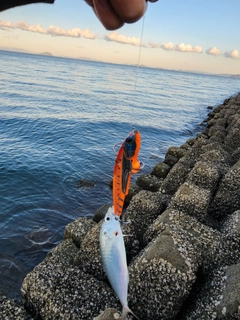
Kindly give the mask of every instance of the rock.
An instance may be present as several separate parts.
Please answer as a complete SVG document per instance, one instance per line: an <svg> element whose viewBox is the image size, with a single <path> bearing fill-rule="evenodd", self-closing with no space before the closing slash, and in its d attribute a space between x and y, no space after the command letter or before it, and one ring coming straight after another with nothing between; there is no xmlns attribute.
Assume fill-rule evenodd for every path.
<svg viewBox="0 0 240 320"><path fill-rule="evenodd" d="M187 143L185 143L180 146L181 149L186 150L186 151L191 149L191 146Z"/></svg>
<svg viewBox="0 0 240 320"><path fill-rule="evenodd" d="M221 181L218 189L209 209L209 214L213 215L215 218L219 219L224 217L227 215L231 214L240 207L240 160L232 167L231 167Z"/></svg>
<svg viewBox="0 0 240 320"><path fill-rule="evenodd" d="M226 235L230 236L234 239L236 239L240 240L240 210L236 210L232 215L228 216L221 229L222 233Z"/></svg>
<svg viewBox="0 0 240 320"><path fill-rule="evenodd" d="M232 166L237 162L238 162L239 159L240 161L240 148L237 148L233 153L229 155L229 157L228 161L230 165L231 166Z"/></svg>
<svg viewBox="0 0 240 320"><path fill-rule="evenodd" d="M235 127L236 128L231 129L228 133L224 141L225 145L229 146L227 147L230 148L234 150L240 147L240 131L239 127ZM239 126L240 126L240 120L239 122Z"/></svg>
<svg viewBox="0 0 240 320"><path fill-rule="evenodd" d="M207 214L208 207L211 199L211 195L210 191L206 190L207 189L200 188L193 184L187 183L187 182L183 184L182 184L172 199L170 203L169 208L173 209L177 209L190 215L194 216L201 221L202 221Z"/></svg>
<svg viewBox="0 0 240 320"><path fill-rule="evenodd" d="M89 187L93 187L94 185L94 183L86 179L81 179L83 180L79 180L76 184L76 188Z"/></svg>
<svg viewBox="0 0 240 320"><path fill-rule="evenodd" d="M28 274L24 281L21 289L26 307L29 310L39 318L52 320L59 319L75 319L88 320L99 314L101 309L109 308L110 306L118 308L118 304L113 291L103 282L98 281L93 277L85 273L77 267L66 268L63 263L53 263L49 260L38 265L32 272Z"/></svg>
<svg viewBox="0 0 240 320"><path fill-rule="evenodd" d="M214 272L212 277L209 276L209 280L203 288L200 294L197 299L196 303L193 309L189 312L185 318L187 320L206 319L240 319L240 304L239 300L240 294L240 264L227 267L222 267L218 269Z"/></svg>
<svg viewBox="0 0 240 320"><path fill-rule="evenodd" d="M55 263L63 263L65 266L66 267L72 266L74 262L75 257L79 249L77 247L73 242L71 239L67 239L63 241L59 244L59 245L55 247L49 252L48 253L46 257L46 263L49 259L50 260Z"/></svg>
<svg viewBox="0 0 240 320"><path fill-rule="evenodd" d="M126 197L125 196L124 207L127 207L129 204L132 198L138 193L142 190L142 188L136 184L130 184L129 192L128 193Z"/></svg>
<svg viewBox="0 0 240 320"><path fill-rule="evenodd" d="M170 169L170 166L165 163L161 162L157 163L159 164L156 164L150 174L156 176L157 178L164 179L167 175Z"/></svg>
<svg viewBox="0 0 240 320"><path fill-rule="evenodd" d="M221 145L220 145L215 142L211 142L208 144L202 147L202 153L198 156L199 161L206 162L212 165L216 166L220 174L221 175L225 174L229 168L229 153L223 149Z"/></svg>
<svg viewBox="0 0 240 320"><path fill-rule="evenodd" d="M127 209L124 217L126 221L130 220L133 230L137 237L137 238L141 245L143 240L143 235L149 226L157 217L160 214L165 210L170 200L169 196L163 195L158 192L153 193L153 192L143 190L139 192L136 196L134 196Z"/></svg>
<svg viewBox="0 0 240 320"><path fill-rule="evenodd" d="M174 164L178 162L178 158L174 156L169 154L170 155L166 156L163 162L169 166L172 167Z"/></svg>
<svg viewBox="0 0 240 320"><path fill-rule="evenodd" d="M133 196L122 219L132 223L122 225L130 275L129 292L129 306L140 319L149 320L157 319L166 320L178 319L185 320L240 319L240 190L240 151L239 140L240 94L227 100L212 111L207 120L207 128L196 138L190 139L179 148L175 147L169 148L164 161L159 165L160 179L153 175L143 175L138 180L147 190L142 190ZM121 306L108 282L102 266L99 248L99 231L107 206L103 206L95 216L95 222L81 218L66 227L64 239L57 247L50 251L44 261L28 274L22 285L22 293L26 309L37 319L110 319L121 319L120 312ZM22 304L19 311L11 307L11 302L3 303L0 310L0 319L18 319L16 313L20 312L23 320L26 315L22 314ZM169 172L162 176L165 167ZM10 306L6 312L5 305Z"/></svg>
<svg viewBox="0 0 240 320"><path fill-rule="evenodd" d="M240 245L240 210L236 210L233 214L228 216L224 223L221 229L222 234L221 238L219 242L219 255L212 255L212 261L218 266L229 266L233 264L237 264L240 263L240 249L239 251Z"/></svg>
<svg viewBox="0 0 240 320"><path fill-rule="evenodd" d="M42 319L76 319L88 320L99 314L101 310L111 306L117 308L119 304L113 290L103 282L88 274L83 272L79 267L72 265L77 254L78 249L70 239L67 239L51 251L48 254L44 261L34 268L34 270L28 274L24 280L21 290L25 306L30 313Z"/></svg>
<svg viewBox="0 0 240 320"><path fill-rule="evenodd" d="M211 110L213 109L213 106L208 106L207 108Z"/></svg>
<svg viewBox="0 0 240 320"><path fill-rule="evenodd" d="M196 218L184 213L177 210L171 209L167 209L163 214L156 219L152 225L150 225L144 236L145 243L148 243L157 237L161 233L166 229L174 232L179 235L179 238L184 239L188 239L194 249L196 259L197 259L199 266L205 270L209 270L213 268L212 265L213 257L212 259L212 254L214 251L214 256L219 263L220 250L218 251L220 241L222 236L221 233L199 222ZM218 258L216 258L216 251L218 254ZM215 267L217 264L215 262Z"/></svg>
<svg viewBox="0 0 240 320"><path fill-rule="evenodd" d="M217 186L218 182L220 178L220 174L216 166L208 163L200 161L196 163L194 167L189 174L187 180L190 183L194 184L199 187L205 189L210 190L212 194L215 190Z"/></svg>
<svg viewBox="0 0 240 320"><path fill-rule="evenodd" d="M123 319L120 314L116 309L110 308L108 309L104 310L106 311L101 312L99 316L96 317L92 320L123 320Z"/></svg>
<svg viewBox="0 0 240 320"><path fill-rule="evenodd" d="M193 146L196 140L195 138L190 138L185 142L191 146Z"/></svg>
<svg viewBox="0 0 240 320"><path fill-rule="evenodd" d="M111 206L111 204L105 204L101 207L95 212L93 217L92 220L97 223L101 221L104 217L108 210Z"/></svg>
<svg viewBox="0 0 240 320"><path fill-rule="evenodd" d="M94 225L95 224L92 219L88 219L85 217L80 217L80 218L67 225L65 229L64 236L63 240L70 239L72 239L76 246L79 247L83 239L88 232Z"/></svg>
<svg viewBox="0 0 240 320"><path fill-rule="evenodd" d="M99 279L107 279L106 276L105 272L103 270L101 258L100 254L99 239L100 230L102 222L100 222L94 226L88 233L85 237L81 244L81 245L80 249L76 255L74 261L74 265L77 266L84 271L84 272L94 276Z"/></svg>
<svg viewBox="0 0 240 320"><path fill-rule="evenodd" d="M24 320L29 320L33 319L26 311L24 308L23 304L14 300L15 299L7 299L7 297L0 293L0 319L5 320Z"/></svg>
<svg viewBox="0 0 240 320"><path fill-rule="evenodd" d="M183 163L179 161L180 162L176 163L170 171L168 175L164 180L160 188L160 191L165 194L174 195L182 183L184 183L191 169L189 164Z"/></svg>
<svg viewBox="0 0 240 320"><path fill-rule="evenodd" d="M141 254L134 261L129 268L130 277L129 292L131 299L131 307L136 315L141 314L141 319L150 320L155 319L156 315L163 320L168 319L173 319L179 311L184 300L188 294L195 279L195 274L197 267L196 255L192 247L187 238L181 240L178 234L171 231L165 230L145 248Z"/></svg>
<svg viewBox="0 0 240 320"><path fill-rule="evenodd" d="M32 233L28 235L28 239L30 239L33 243L37 243L39 244L48 242L51 237L53 236L53 234L48 228L44 227L40 227L31 232Z"/></svg>
<svg viewBox="0 0 240 320"><path fill-rule="evenodd" d="M183 149L175 146L173 146L169 148L166 154L166 158L169 155L171 155L177 158L178 159L182 158L186 153L186 150Z"/></svg>
<svg viewBox="0 0 240 320"><path fill-rule="evenodd" d="M158 191L161 186L162 182L162 179L160 179L155 176L151 174L144 174L142 175L141 175L137 178L136 183L139 187L145 190L153 191L154 192Z"/></svg>

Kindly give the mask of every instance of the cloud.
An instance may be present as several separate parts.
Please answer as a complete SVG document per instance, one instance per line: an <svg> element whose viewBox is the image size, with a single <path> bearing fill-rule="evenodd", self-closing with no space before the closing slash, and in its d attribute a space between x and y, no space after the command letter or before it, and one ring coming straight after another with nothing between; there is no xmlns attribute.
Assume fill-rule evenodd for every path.
<svg viewBox="0 0 240 320"><path fill-rule="evenodd" d="M81 37L89 39L94 39L97 37L88 29L82 30L78 28L73 28L69 30L65 30L61 28L53 26L49 26L48 31L47 29L48 34L49 34L56 37L59 36L68 37L79 38Z"/></svg>
<svg viewBox="0 0 240 320"><path fill-rule="evenodd" d="M179 43L181 44L176 45L176 49L175 49L176 51L185 52L200 53L202 53L202 48L201 46L197 46L193 47L192 45L183 43Z"/></svg>
<svg viewBox="0 0 240 320"><path fill-rule="evenodd" d="M168 42L166 43L161 47L165 50L170 51L175 49L174 46L175 45L171 42Z"/></svg>
<svg viewBox="0 0 240 320"><path fill-rule="evenodd" d="M68 37L79 38L81 37L89 39L94 39L97 37L88 29L82 30L78 28L73 28L69 30L65 30L55 26L51 26L47 29L42 28L40 24L37 24L33 26L28 25L27 23L23 21L19 21L15 23L13 23L9 21L1 21L0 19L0 29L6 30L13 29L18 29L26 31L49 35L54 36L59 36Z"/></svg>
<svg viewBox="0 0 240 320"><path fill-rule="evenodd" d="M148 45L152 48L162 48L162 45L158 43L150 42L148 42Z"/></svg>
<svg viewBox="0 0 240 320"><path fill-rule="evenodd" d="M163 44L163 45L156 43L150 42L148 43L151 48L161 48L168 51L173 51L173 50L181 52L187 52L198 53L202 53L202 48L201 46L197 46L193 47L192 45L188 44L181 43L175 46L174 45L172 42L168 42Z"/></svg>
<svg viewBox="0 0 240 320"><path fill-rule="evenodd" d="M0 28L4 30L11 29L18 29L26 31L34 32L38 33L47 34L47 30L43 29L40 24L37 24L33 26L28 25L27 23L23 21L19 21L15 23L13 23L9 21L1 21L0 19Z"/></svg>
<svg viewBox="0 0 240 320"><path fill-rule="evenodd" d="M107 41L111 41L124 44L129 44L135 46L139 46L141 45L141 41L140 38L132 37L128 37L118 33L118 31L116 31L104 36L104 39Z"/></svg>
<svg viewBox="0 0 240 320"><path fill-rule="evenodd" d="M206 54L213 55L214 56L218 56L222 55L221 51L214 46L215 47L209 48L210 49L206 50Z"/></svg>
<svg viewBox="0 0 240 320"><path fill-rule="evenodd" d="M236 49L234 50L233 50L230 52L225 52L224 55L226 58L237 59L239 59L240 58L239 53L240 52Z"/></svg>

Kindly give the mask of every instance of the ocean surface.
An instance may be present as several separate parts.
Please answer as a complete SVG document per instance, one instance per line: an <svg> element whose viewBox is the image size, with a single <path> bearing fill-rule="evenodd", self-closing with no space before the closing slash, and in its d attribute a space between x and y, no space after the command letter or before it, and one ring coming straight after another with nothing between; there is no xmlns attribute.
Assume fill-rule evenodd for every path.
<svg viewBox="0 0 240 320"><path fill-rule="evenodd" d="M146 165L141 173L149 173L154 165L163 159L168 147L174 145L178 146L201 131L201 122L207 117L209 105L214 106L240 91L240 80L232 78L204 75L105 63L11 52L0 51L0 291L10 297L20 298L20 287L24 277L37 264L43 260L47 252L62 240L65 226L77 218L85 216L92 217L95 211L104 204L113 202L110 186L115 158L112 146L124 140L131 130L140 129L142 142L139 158ZM92 187L80 187L80 183L83 178L93 183Z"/></svg>

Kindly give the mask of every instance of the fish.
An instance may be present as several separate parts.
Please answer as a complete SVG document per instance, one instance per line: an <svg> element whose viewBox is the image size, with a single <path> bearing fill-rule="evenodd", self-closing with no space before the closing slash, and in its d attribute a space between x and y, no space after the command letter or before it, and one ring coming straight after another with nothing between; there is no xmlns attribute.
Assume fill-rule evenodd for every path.
<svg viewBox="0 0 240 320"><path fill-rule="evenodd" d="M128 306L127 298L128 292L129 275L128 270L126 258L126 253L124 241L120 223L120 218L116 213L115 215L113 207L110 207L107 212L104 218L100 231L99 241L100 243L100 250L103 266L103 268L107 275L109 281L114 291L121 303L122 307L122 315L123 319L126 319L128 313L133 314L138 320L138 318L131 310Z"/></svg>

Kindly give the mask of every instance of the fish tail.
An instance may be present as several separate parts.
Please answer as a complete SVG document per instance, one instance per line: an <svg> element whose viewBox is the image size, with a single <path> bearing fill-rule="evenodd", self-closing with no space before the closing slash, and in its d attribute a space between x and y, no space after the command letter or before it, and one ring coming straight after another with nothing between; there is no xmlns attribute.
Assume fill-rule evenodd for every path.
<svg viewBox="0 0 240 320"><path fill-rule="evenodd" d="M122 310L122 319L124 320L128 319L127 318L128 313L131 313L135 318L139 320L139 318L133 313L131 309L127 306L128 307L123 307Z"/></svg>

